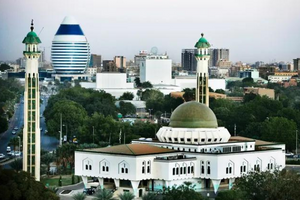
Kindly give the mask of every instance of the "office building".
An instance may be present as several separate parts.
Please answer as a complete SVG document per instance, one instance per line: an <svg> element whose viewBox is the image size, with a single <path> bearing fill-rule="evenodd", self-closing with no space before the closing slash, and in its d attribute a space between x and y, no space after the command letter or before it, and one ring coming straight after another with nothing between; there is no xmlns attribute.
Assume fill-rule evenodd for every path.
<svg viewBox="0 0 300 200"><path fill-rule="evenodd" d="M101 57L101 55L93 54L91 54L89 67L95 68L93 67L100 68L101 66L101 60L102 62Z"/></svg>
<svg viewBox="0 0 300 200"><path fill-rule="evenodd" d="M295 58L297 59L293 59L294 63L294 71L299 71L300 67L300 58Z"/></svg>
<svg viewBox="0 0 300 200"><path fill-rule="evenodd" d="M153 84L171 84L172 82L172 60L166 55L149 55L145 57L145 58L140 64L140 81L143 82L149 81Z"/></svg>
<svg viewBox="0 0 300 200"><path fill-rule="evenodd" d="M197 54L197 49L183 49L181 55L181 65L183 70L192 71L196 71L197 65L197 61L195 57L195 54Z"/></svg>
<svg viewBox="0 0 300 200"><path fill-rule="evenodd" d="M117 67L115 62L113 61L115 60L103 60L103 67L102 72L119 72L119 69Z"/></svg>
<svg viewBox="0 0 300 200"><path fill-rule="evenodd" d="M42 42L37 35L33 30L33 20L31 26L31 30L24 39L22 43L26 44L25 45L25 51L23 51L26 61L25 85L24 98L24 117L23 140L23 171L28 172L34 176L36 180L40 181L40 140L40 101L39 82L38 61L41 54L38 48L38 44Z"/></svg>
<svg viewBox="0 0 300 200"><path fill-rule="evenodd" d="M143 62L148 54L146 50L140 50L138 55L135 55L134 60L135 65L138 67L140 67L142 60Z"/></svg>
<svg viewBox="0 0 300 200"><path fill-rule="evenodd" d="M77 22L73 17L68 16L64 18L64 19L55 35L52 43L51 56L52 64L56 74L61 77L61 81L68 80L72 80L76 78L80 79L83 74L85 73L86 69L90 62L90 47L88 42L80 26Z"/></svg>
<svg viewBox="0 0 300 200"><path fill-rule="evenodd" d="M209 52L211 60L209 63L209 67L214 66L218 66L218 62L221 60L225 61L229 61L229 49L210 49Z"/></svg>
<svg viewBox="0 0 300 200"><path fill-rule="evenodd" d="M126 57L122 56L116 56L114 57L114 61L115 63L117 68L123 71L125 68L126 70Z"/></svg>

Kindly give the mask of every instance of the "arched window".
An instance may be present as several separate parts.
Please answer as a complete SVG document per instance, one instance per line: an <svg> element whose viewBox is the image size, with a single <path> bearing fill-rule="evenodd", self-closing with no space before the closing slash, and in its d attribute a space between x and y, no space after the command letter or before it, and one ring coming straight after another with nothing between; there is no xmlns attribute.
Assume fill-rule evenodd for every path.
<svg viewBox="0 0 300 200"><path fill-rule="evenodd" d="M101 161L100 162L100 173L108 173L109 171L109 165L110 165L108 161L105 159Z"/></svg>
<svg viewBox="0 0 300 200"><path fill-rule="evenodd" d="M205 174L205 170L204 161L201 161L201 174Z"/></svg>
<svg viewBox="0 0 300 200"><path fill-rule="evenodd" d="M88 170L92 170L92 160L88 158L87 158L83 160L83 169Z"/></svg>
<svg viewBox="0 0 300 200"><path fill-rule="evenodd" d="M151 173L151 162L150 159L147 163L147 173Z"/></svg>
<svg viewBox="0 0 300 200"><path fill-rule="evenodd" d="M128 174L129 168L129 164L125 161L123 161L118 164L119 168L119 173L126 174Z"/></svg>
<svg viewBox="0 0 300 200"><path fill-rule="evenodd" d="M207 161L207 174L210 174L211 172L210 163L211 162Z"/></svg>

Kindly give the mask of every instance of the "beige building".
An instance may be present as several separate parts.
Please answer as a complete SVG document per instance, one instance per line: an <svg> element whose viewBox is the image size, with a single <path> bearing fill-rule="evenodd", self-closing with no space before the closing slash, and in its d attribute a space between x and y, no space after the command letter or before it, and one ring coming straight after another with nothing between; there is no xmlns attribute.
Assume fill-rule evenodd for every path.
<svg viewBox="0 0 300 200"><path fill-rule="evenodd" d="M260 88L248 87L244 87L244 94L249 94L251 93L262 96L266 96L270 98L271 99L275 99L275 93L274 89Z"/></svg>
<svg viewBox="0 0 300 200"><path fill-rule="evenodd" d="M114 57L114 61L115 63L117 68L122 69L126 68L126 57L122 56L116 56Z"/></svg>

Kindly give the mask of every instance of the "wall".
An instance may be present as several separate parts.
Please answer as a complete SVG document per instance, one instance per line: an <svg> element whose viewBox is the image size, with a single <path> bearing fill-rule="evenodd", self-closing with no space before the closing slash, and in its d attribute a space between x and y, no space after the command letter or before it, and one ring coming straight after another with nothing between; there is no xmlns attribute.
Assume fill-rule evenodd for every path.
<svg viewBox="0 0 300 200"><path fill-rule="evenodd" d="M96 89L106 89L104 88L111 89L115 89L128 88L130 89L134 88L134 84L132 83L127 83L127 77L126 73L97 73L96 76Z"/></svg>

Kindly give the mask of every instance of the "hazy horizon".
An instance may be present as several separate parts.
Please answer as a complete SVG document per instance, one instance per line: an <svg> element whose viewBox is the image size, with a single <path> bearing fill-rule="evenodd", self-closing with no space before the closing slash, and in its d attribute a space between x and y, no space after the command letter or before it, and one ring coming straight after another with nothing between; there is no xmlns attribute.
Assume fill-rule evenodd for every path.
<svg viewBox="0 0 300 200"><path fill-rule="evenodd" d="M0 61L13 61L21 57L24 46L21 42L30 30L30 21L34 19L35 32L39 35L42 42L40 48L46 50L46 60L50 61L50 54L52 41L56 32L64 17L70 15L74 16L80 25L91 46L91 53L102 55L102 59L112 59L117 55L122 55L131 60L141 49L150 51L151 47L157 47L159 53L168 53L173 62L181 62L181 49L186 48L192 48L203 32L207 40L216 48L230 48L230 60L234 62L239 61L251 63L258 61L270 62L274 60L278 61L292 62L292 59L300 57L300 42L299 38L300 32L300 15L298 11L300 0L253 0L249 1L231 0L213 0L209 1L189 0L182 1L176 0L158 0L146 1L132 0L122 1L114 0L106 1L92 0L82 1L78 0L50 1L40 1L34 0L18 1L0 0Z"/></svg>

